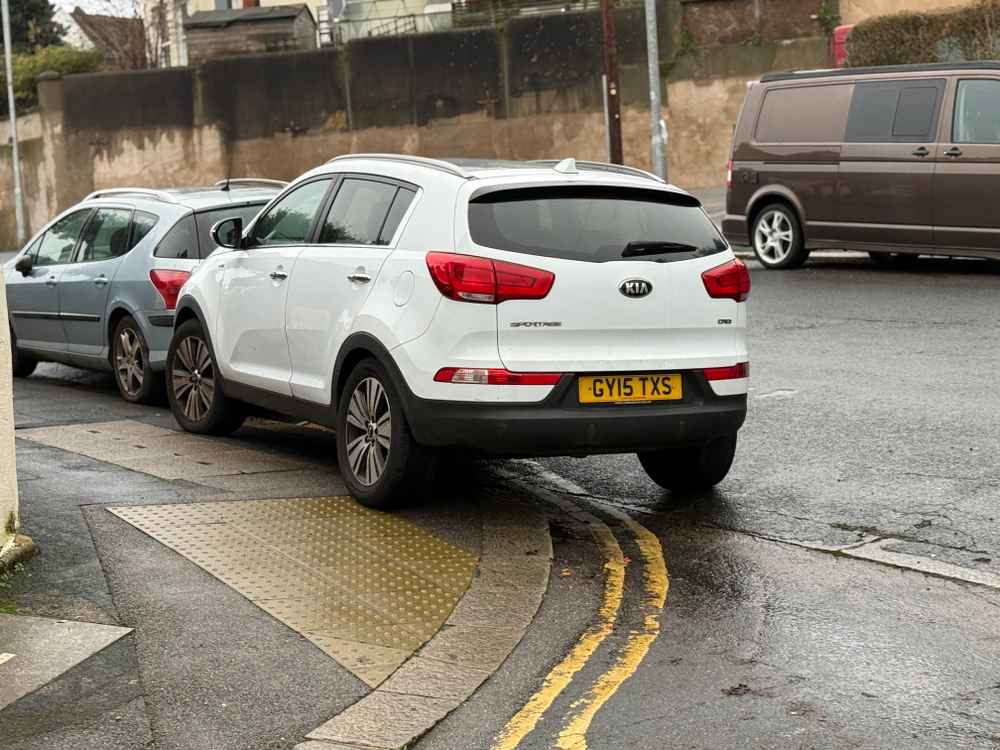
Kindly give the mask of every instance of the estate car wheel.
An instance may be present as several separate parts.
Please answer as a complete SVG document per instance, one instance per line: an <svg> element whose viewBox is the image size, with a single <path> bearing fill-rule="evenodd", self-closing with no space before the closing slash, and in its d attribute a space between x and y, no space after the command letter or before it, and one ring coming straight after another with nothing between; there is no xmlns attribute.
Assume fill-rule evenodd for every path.
<svg viewBox="0 0 1000 750"><path fill-rule="evenodd" d="M432 453L415 442L404 412L401 397L383 366L375 359L366 359L359 363L350 374L339 397L337 412L337 446L338 460L344 480L351 494L363 505L374 508L385 509L399 506L419 495L430 478L434 462Z"/></svg>
<svg viewBox="0 0 1000 750"><path fill-rule="evenodd" d="M31 375L35 370L38 364L38 361L21 353L16 344L16 339L12 330L10 330L10 344L12 363L12 373L14 377L21 378L25 378Z"/></svg>
<svg viewBox="0 0 1000 750"><path fill-rule="evenodd" d="M161 374L153 371L149 363L149 355L148 346L135 320L130 316L125 316L118 323L112 336L112 351L111 360L118 389L123 399L133 403L148 404L153 402L162 392L163 379Z"/></svg>
<svg viewBox="0 0 1000 750"><path fill-rule="evenodd" d="M171 409L179 425L186 431L203 434L226 435L238 429L246 419L246 411L242 404L225 396L213 353L199 321L189 320L179 326L175 332L168 351L167 364L167 393Z"/></svg>
<svg viewBox="0 0 1000 750"><path fill-rule="evenodd" d="M789 269L801 267L808 258L809 252L805 247L802 230L798 219L793 210L784 204L776 203L764 207L754 220L752 231L753 248L758 261L767 269Z"/></svg>
<svg viewBox="0 0 1000 750"><path fill-rule="evenodd" d="M870 258L876 265L881 266L895 268L904 268L909 267L915 264L919 256L917 254L909 253L878 251L869 251Z"/></svg>
<svg viewBox="0 0 1000 750"><path fill-rule="evenodd" d="M713 440L704 444L677 447L654 452L639 453L638 458L647 475L660 486L674 492L692 492L710 489L725 478L733 462L737 441L736 434Z"/></svg>

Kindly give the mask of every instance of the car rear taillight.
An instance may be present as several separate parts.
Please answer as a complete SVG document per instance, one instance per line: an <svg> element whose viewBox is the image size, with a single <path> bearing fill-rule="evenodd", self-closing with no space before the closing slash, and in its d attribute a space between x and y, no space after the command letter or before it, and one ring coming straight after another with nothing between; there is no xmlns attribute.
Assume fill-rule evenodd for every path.
<svg viewBox="0 0 1000 750"><path fill-rule="evenodd" d="M437 382L464 384L513 385L555 385L562 376L558 373L514 373L504 369L488 368L461 368L447 367L439 370L433 379Z"/></svg>
<svg viewBox="0 0 1000 750"><path fill-rule="evenodd" d="M731 189L732 185L733 171L733 160L728 160L726 168L726 186L727 190Z"/></svg>
<svg viewBox="0 0 1000 750"><path fill-rule="evenodd" d="M190 276L190 271L159 269L150 270L149 278L151 282L163 299L166 309L171 310L175 308L178 296L181 288Z"/></svg>
<svg viewBox="0 0 1000 750"><path fill-rule="evenodd" d="M751 286L749 273L745 264L740 259L734 259L726 263L708 270L702 273L703 283L710 297L720 299L732 299L738 302L744 302L748 297Z"/></svg>
<svg viewBox="0 0 1000 750"><path fill-rule="evenodd" d="M502 301L539 299L544 298L551 290L555 277L553 273L541 269L474 256L440 252L428 252L426 259L427 265L434 283L445 297L454 300L497 305Z"/></svg>
<svg viewBox="0 0 1000 750"><path fill-rule="evenodd" d="M747 378L749 374L749 362L743 362L735 365L712 368L707 368L703 370L706 380L711 381L729 380Z"/></svg>

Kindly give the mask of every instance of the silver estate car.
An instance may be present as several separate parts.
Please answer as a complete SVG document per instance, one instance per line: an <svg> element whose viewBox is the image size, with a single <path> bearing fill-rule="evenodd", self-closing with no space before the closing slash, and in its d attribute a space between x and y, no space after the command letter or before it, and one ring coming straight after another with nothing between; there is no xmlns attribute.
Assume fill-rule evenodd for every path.
<svg viewBox="0 0 1000 750"><path fill-rule="evenodd" d="M3 269L7 295L14 376L27 377L41 361L59 362L88 369L112 371L123 399L144 404L162 397L166 355L173 329L175 304L180 288L197 265L216 248L209 235L213 223L238 215L247 223L286 185L280 181L236 179L217 183L214 187L161 190L122 188L94 192L44 227Z"/></svg>

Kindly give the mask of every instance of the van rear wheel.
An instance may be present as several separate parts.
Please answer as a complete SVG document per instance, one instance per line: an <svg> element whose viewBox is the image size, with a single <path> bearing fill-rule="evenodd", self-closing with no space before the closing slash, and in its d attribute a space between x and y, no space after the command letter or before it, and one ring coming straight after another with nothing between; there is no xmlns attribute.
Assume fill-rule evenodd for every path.
<svg viewBox="0 0 1000 750"><path fill-rule="evenodd" d="M767 269L789 269L801 267L808 258L809 252L805 247L803 234L799 220L794 211L785 204L777 203L765 206L755 218L752 230L752 243L757 260Z"/></svg>

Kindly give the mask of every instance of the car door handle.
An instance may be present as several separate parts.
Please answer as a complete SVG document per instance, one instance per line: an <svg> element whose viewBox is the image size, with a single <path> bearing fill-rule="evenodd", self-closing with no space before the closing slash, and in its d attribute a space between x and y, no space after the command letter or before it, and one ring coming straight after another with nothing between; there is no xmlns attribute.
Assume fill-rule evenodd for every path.
<svg viewBox="0 0 1000 750"><path fill-rule="evenodd" d="M926 147L922 146L915 149L912 153L913 155L919 157L925 157L929 155L929 151Z"/></svg>
<svg viewBox="0 0 1000 750"><path fill-rule="evenodd" d="M366 284L371 281L371 277L368 273L357 272L348 275L347 279L355 283Z"/></svg>
<svg viewBox="0 0 1000 750"><path fill-rule="evenodd" d="M288 274L281 270L276 270L270 273L270 278L274 280L283 280L287 278Z"/></svg>
<svg viewBox="0 0 1000 750"><path fill-rule="evenodd" d="M952 147L945 152L946 157L956 158L962 156L962 151L957 147Z"/></svg>
<svg viewBox="0 0 1000 750"><path fill-rule="evenodd" d="M48 286L56 286L58 282L57 277L53 276L51 276L44 282Z"/></svg>
<svg viewBox="0 0 1000 750"><path fill-rule="evenodd" d="M96 277L93 281L95 285L102 286L106 286L109 282L108 278L103 275Z"/></svg>

